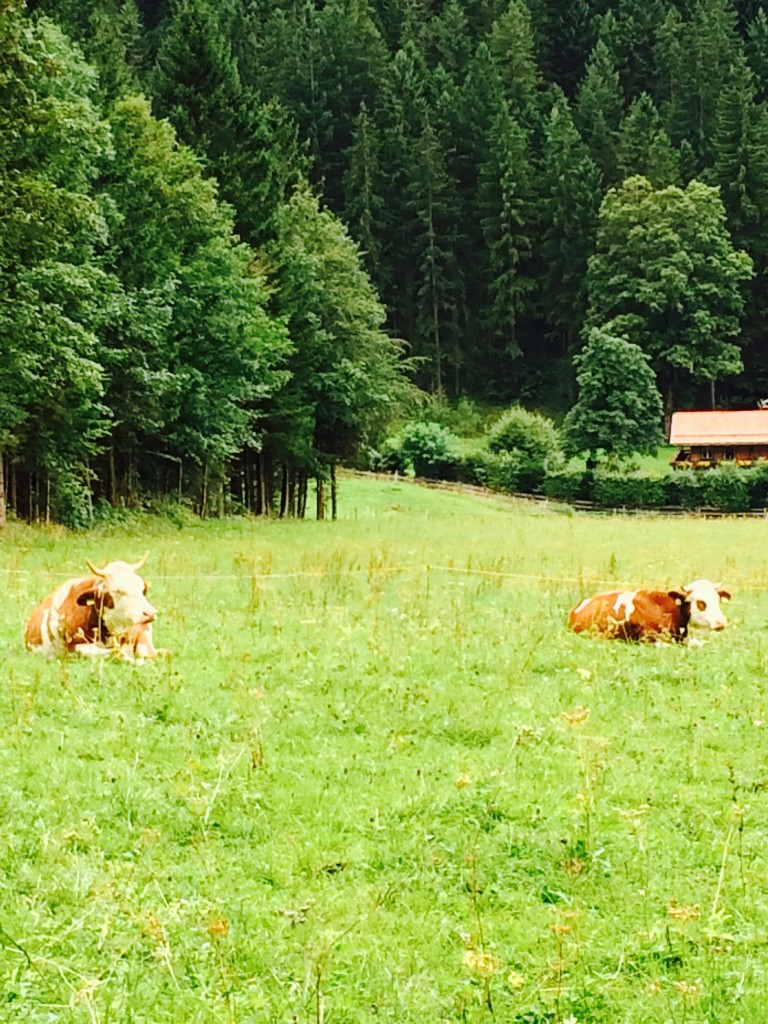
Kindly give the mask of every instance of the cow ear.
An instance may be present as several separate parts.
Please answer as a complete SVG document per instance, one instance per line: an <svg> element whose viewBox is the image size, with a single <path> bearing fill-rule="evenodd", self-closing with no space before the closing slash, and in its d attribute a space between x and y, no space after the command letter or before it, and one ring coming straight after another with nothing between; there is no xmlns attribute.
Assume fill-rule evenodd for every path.
<svg viewBox="0 0 768 1024"><path fill-rule="evenodd" d="M717 591L721 600L728 602L731 598L731 594L725 590L721 589Z"/></svg>
<svg viewBox="0 0 768 1024"><path fill-rule="evenodd" d="M668 596L674 600L676 604L681 605L686 601L686 597L684 593L679 592L673 590L668 592Z"/></svg>
<svg viewBox="0 0 768 1024"><path fill-rule="evenodd" d="M95 590L91 589L85 591L78 596L76 603L81 606L91 605L95 604L96 594Z"/></svg>

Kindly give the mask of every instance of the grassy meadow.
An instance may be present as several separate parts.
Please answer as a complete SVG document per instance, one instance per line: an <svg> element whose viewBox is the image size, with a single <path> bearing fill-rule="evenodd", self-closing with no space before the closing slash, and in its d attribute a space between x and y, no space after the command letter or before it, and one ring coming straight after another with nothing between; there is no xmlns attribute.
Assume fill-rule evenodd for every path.
<svg viewBox="0 0 768 1024"><path fill-rule="evenodd" d="M337 523L229 520L209 523L138 519L83 535L11 524L0 541L0 578L7 591L0 612L0 1022L364 1024L498 1021L525 1024L762 1024L768 1015L768 525L767 521L592 517L419 488L409 483L343 479ZM138 559L148 548L150 596L160 611L155 636L172 654L146 666L73 660L50 662L23 649L22 627L34 604L62 578L85 571L85 560ZM702 575L731 588L730 627L700 648L628 645L584 639L565 629L567 609L591 591L616 585L677 586Z"/></svg>

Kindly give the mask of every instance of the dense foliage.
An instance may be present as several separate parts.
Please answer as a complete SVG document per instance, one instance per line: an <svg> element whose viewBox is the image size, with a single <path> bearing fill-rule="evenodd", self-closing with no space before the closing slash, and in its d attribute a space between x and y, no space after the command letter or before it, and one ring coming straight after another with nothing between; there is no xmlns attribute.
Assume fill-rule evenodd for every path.
<svg viewBox="0 0 768 1024"><path fill-rule="evenodd" d="M30 518L75 505L87 517L91 498L133 503L141 494L178 491L211 510L228 501L253 510L303 514L308 479L333 480L333 466L369 441L408 392L405 368L420 387L449 396L567 411L576 399L574 358L597 328L638 347L647 355L665 406L751 404L768 390L766 270L768 266L768 16L763 4L727 0L586 0L566 5L543 0L271 0L26 0L0 3L0 204L6 229L0 244L0 313L5 341L0 360L0 439L12 505Z"/></svg>

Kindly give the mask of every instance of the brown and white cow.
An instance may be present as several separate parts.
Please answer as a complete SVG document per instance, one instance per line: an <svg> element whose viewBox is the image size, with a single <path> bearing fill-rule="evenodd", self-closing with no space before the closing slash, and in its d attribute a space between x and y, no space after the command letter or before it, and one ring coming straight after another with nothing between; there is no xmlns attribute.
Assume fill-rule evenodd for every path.
<svg viewBox="0 0 768 1024"><path fill-rule="evenodd" d="M682 642L688 638L690 629L707 630L723 630L728 623L721 609L721 601L727 601L731 595L718 584L700 578L676 591L620 590L603 593L585 599L570 612L569 626L577 632L591 632L613 638L634 641L672 640Z"/></svg>
<svg viewBox="0 0 768 1024"><path fill-rule="evenodd" d="M147 555L134 564L114 560L100 570L87 560L92 575L68 580L46 597L33 611L24 632L27 649L39 651L49 656L62 655L70 652L88 656L113 654L130 661L142 661L157 654L152 637L152 624L157 612L146 596L148 584L137 574L147 560Z"/></svg>

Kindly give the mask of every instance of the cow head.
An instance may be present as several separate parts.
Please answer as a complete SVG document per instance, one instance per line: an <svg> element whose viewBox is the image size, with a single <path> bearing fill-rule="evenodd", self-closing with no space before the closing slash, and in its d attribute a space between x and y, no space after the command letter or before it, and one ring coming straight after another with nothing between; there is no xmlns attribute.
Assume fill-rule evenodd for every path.
<svg viewBox="0 0 768 1024"><path fill-rule="evenodd" d="M93 590L80 596L77 601L82 604L92 601L97 605L102 620L110 634L118 637L133 627L151 623L156 618L156 610L146 597L147 585L137 572L146 562L148 554L132 565L122 561L114 561L100 569L87 560L88 567L99 581Z"/></svg>
<svg viewBox="0 0 768 1024"><path fill-rule="evenodd" d="M703 579L698 579L682 588L684 599L690 610L690 616L689 625L696 628L715 630L721 630L726 627L727 621L721 609L721 601L728 601L731 595L728 591L721 589L722 585Z"/></svg>

